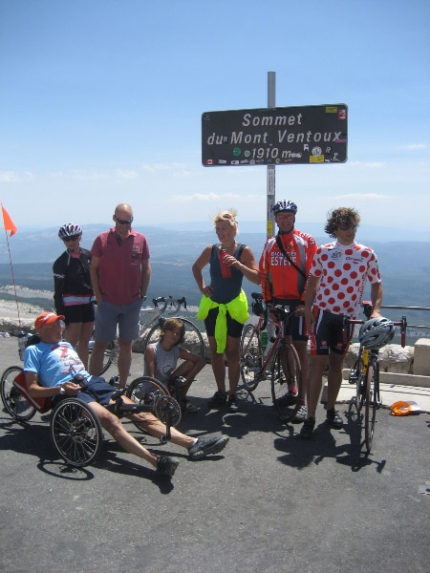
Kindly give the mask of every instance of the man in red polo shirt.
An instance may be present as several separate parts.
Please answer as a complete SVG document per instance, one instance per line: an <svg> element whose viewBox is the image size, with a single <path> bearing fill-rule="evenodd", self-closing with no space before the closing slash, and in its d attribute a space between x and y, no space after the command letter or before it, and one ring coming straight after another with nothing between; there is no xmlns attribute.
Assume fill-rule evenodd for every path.
<svg viewBox="0 0 430 573"><path fill-rule="evenodd" d="M98 375L102 369L103 357L109 342L115 339L118 326L119 332L119 345L118 368L120 387L125 387L132 359L132 342L139 334L139 316L142 303L145 299L151 273L149 248L145 235L132 230L133 213L131 207L123 202L117 206L113 218L116 227L97 236L92 247L91 278L98 305L95 322L95 343L91 357L89 370L92 375Z"/></svg>

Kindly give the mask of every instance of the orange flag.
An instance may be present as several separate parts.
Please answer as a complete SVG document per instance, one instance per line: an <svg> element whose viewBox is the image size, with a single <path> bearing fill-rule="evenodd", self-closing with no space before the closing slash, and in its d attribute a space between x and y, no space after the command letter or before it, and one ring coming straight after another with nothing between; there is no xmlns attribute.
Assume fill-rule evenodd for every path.
<svg viewBox="0 0 430 573"><path fill-rule="evenodd" d="M2 204L2 211L4 223L4 227L5 231L10 231L10 237L14 235L18 230L18 229L12 220L10 216L6 210L4 208Z"/></svg>

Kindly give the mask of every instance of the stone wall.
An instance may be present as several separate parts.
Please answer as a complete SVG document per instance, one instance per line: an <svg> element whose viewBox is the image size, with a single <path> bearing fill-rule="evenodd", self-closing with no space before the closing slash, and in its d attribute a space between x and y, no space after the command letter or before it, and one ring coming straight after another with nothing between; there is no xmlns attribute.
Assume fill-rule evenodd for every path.
<svg viewBox="0 0 430 573"><path fill-rule="evenodd" d="M401 374L410 374L426 376L430 376L430 339L426 339L422 338L417 341L414 346L407 346L403 348L399 345L390 344L380 350L380 366L381 372L389 372ZM13 336L18 336L19 331L29 332L33 332L34 319L21 319L21 328L16 319L6 318L0 318L0 332L6 332ZM353 368L358 354L359 344L354 342L351 346L344 362L344 368ZM134 343L133 352L142 352L142 342L139 340ZM205 356L209 360L209 350L207 344L207 337L205 333L202 333L206 345Z"/></svg>

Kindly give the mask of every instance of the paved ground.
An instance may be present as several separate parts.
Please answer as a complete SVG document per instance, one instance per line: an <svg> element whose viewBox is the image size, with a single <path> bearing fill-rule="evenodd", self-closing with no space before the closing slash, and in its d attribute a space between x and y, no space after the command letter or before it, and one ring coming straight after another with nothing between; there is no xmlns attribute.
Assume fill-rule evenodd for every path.
<svg viewBox="0 0 430 573"><path fill-rule="evenodd" d="M302 573L428 572L430 568L429 536L430 530L430 414L397 418L390 416L388 410L379 410L374 449L369 457L361 451L360 425L348 417L348 403L338 405L346 424L341 431L330 430L324 423L324 411L320 406L316 436L307 443L298 437L299 426L280 425L271 406L269 383L261 383L253 395L242 394L240 413L208 411L204 405L215 389L210 367L206 367L190 393L202 410L183 419L179 428L195 436L220 433L230 436L230 443L222 454L193 464L179 448L171 445L161 446L148 437L148 446L161 452L172 451L182 460L172 482L158 474L118 448L114 442L106 440L102 458L97 465L74 471L65 467L50 444L48 426L37 418L25 427L17 426L0 411L1 484L0 503L0 572L5 573L97 573L133 571L177 573L241 573L295 571ZM0 370L18 361L16 339L0 339ZM141 372L142 356L134 357L133 378ZM128 426L139 439L144 436Z"/></svg>

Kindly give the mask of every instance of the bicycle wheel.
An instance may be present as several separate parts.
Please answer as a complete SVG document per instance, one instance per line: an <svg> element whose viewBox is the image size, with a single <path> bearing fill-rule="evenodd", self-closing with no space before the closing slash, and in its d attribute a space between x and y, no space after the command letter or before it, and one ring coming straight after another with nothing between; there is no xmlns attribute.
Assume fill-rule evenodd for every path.
<svg viewBox="0 0 430 573"><path fill-rule="evenodd" d="M198 328L188 319L181 317L171 317L182 321L185 328L185 332L184 341L179 345L183 348L199 356L203 357L205 348L202 335ZM145 353L146 348L149 344L153 344L159 341L162 326L167 318L161 317L145 337L143 351Z"/></svg>
<svg viewBox="0 0 430 573"><path fill-rule="evenodd" d="M240 367L243 384L247 391L251 392L256 389L260 380L261 360L262 355L259 335L257 327L251 324L245 326L242 334L240 344Z"/></svg>
<svg viewBox="0 0 430 573"><path fill-rule="evenodd" d="M286 423L293 419L301 404L302 394L302 383L300 362L294 346L287 344L277 347L272 365L271 388L272 400L278 415L281 421ZM290 390L296 389L296 393Z"/></svg>
<svg viewBox="0 0 430 573"><path fill-rule="evenodd" d="M101 371L99 373L99 377L106 372L112 364L117 362L117 347L115 341L110 341L104 353L103 363ZM89 355L91 356L93 350L94 344L94 338L92 337L89 342Z"/></svg>
<svg viewBox="0 0 430 573"><path fill-rule="evenodd" d="M103 434L100 422L97 416L85 402L76 398L67 398L60 402L53 412L50 430L52 439L57 450L60 455L69 465L77 467L82 467L87 465L97 458L101 451L103 443Z"/></svg>
<svg viewBox="0 0 430 573"><path fill-rule="evenodd" d="M362 364L360 360L357 360L353 368L350 373L354 373L355 381L355 393L354 402L358 412L360 412L362 406L364 401L364 391L365 377L362 372Z"/></svg>
<svg viewBox="0 0 430 573"><path fill-rule="evenodd" d="M166 386L156 379L148 376L143 376L138 378L137 378L130 383L126 389L126 396L132 399L136 403L151 406L155 406L156 401L163 396L171 396ZM146 433L144 429L139 424L135 424L136 428Z"/></svg>
<svg viewBox="0 0 430 573"><path fill-rule="evenodd" d="M379 406L379 365L377 361L371 359L369 362L366 375L365 388L365 441L367 452L370 453L373 443L376 419L376 411Z"/></svg>
<svg viewBox="0 0 430 573"><path fill-rule="evenodd" d="M37 410L23 397L14 384L15 378L24 370L18 366L13 366L6 369L2 375L1 380L1 398L4 406L9 415L16 421L28 421L33 418Z"/></svg>

